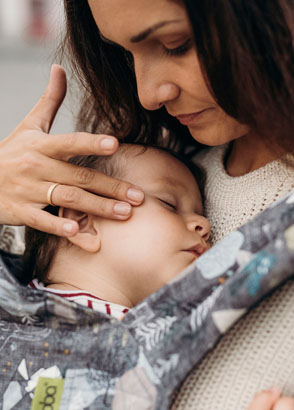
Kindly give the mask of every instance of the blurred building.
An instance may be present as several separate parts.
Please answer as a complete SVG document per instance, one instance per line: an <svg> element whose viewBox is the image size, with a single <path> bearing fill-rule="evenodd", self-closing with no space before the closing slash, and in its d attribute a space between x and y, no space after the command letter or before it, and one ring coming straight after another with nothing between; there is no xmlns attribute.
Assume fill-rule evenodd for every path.
<svg viewBox="0 0 294 410"><path fill-rule="evenodd" d="M55 56L56 52L56 47L61 39L64 26L63 7L63 0L0 0L0 125L0 140L8 136L11 132L24 118L39 99L47 84L51 64L58 61ZM70 96L71 87L68 87L68 94L58 114L51 132L56 133L71 132L74 127L74 112L79 103Z"/></svg>
<svg viewBox="0 0 294 410"><path fill-rule="evenodd" d="M21 39L27 41L34 41L47 40L49 41L54 38L62 26L63 13L62 0L0 0L0 28L2 36L15 39Z"/></svg>

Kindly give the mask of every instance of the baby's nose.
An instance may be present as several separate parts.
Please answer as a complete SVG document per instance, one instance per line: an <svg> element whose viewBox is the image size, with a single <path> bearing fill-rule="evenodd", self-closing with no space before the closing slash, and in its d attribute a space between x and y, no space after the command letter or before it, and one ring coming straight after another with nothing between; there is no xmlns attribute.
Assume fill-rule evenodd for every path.
<svg viewBox="0 0 294 410"><path fill-rule="evenodd" d="M203 216L199 215L195 215L193 219L188 222L188 229L191 231L197 231L202 238L206 241L209 239L210 233L210 224L208 220L208 219Z"/></svg>

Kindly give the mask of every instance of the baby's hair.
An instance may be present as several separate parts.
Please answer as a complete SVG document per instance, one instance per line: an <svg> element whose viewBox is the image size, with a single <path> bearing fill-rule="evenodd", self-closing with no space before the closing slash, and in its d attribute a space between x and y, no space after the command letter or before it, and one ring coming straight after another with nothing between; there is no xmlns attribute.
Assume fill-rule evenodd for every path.
<svg viewBox="0 0 294 410"><path fill-rule="evenodd" d="M196 166L191 162L181 157L176 153L167 148L158 147L154 147L138 144L121 144L117 152L114 156L99 156L93 155L72 157L68 162L77 166L93 169L114 178L124 179L124 172L125 166L129 160L129 156L136 156L144 153L150 148L158 149L168 153L185 164L195 178L202 192L202 174ZM33 279L37 279L41 282L45 283L49 269L59 245L61 238L55 235L39 231L30 227L26 227L25 232L25 250L23 258L24 266L24 274L22 282L26 284ZM45 210L54 215L58 215L59 207L47 206Z"/></svg>

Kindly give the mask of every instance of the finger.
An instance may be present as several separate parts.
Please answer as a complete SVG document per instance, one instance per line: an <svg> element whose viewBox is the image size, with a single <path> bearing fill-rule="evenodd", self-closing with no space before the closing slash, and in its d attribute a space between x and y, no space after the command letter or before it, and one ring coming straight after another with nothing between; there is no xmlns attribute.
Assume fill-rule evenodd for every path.
<svg viewBox="0 0 294 410"><path fill-rule="evenodd" d="M54 164L48 161L48 168L46 168L51 170L50 175L50 179L56 183L68 186L75 186L111 199L116 199L120 201L126 201L135 206L141 204L144 198L144 194L142 190L133 184L109 176L92 169L58 161L54 161ZM44 173L43 178L49 177ZM51 184L48 184L48 190ZM95 196L95 202L97 197Z"/></svg>
<svg viewBox="0 0 294 410"><path fill-rule="evenodd" d="M269 390L267 391L263 391L256 394L248 409L249 410L272 410L274 405L274 404L280 395L280 392L277 390Z"/></svg>
<svg viewBox="0 0 294 410"><path fill-rule="evenodd" d="M53 64L51 68L49 82L47 87L44 93L39 101L25 119L23 123L29 128L39 129L48 134L50 130L58 110L62 103L66 94L66 75L64 70L61 66Z"/></svg>
<svg viewBox="0 0 294 410"><path fill-rule="evenodd" d="M93 215L104 217L108 219L116 219L125 220L129 218L133 209L130 204L123 202L116 201L106 198L100 197L76 187L63 185L58 185L54 190L51 197L51 201L54 205L75 210Z"/></svg>
<svg viewBox="0 0 294 410"><path fill-rule="evenodd" d="M294 410L294 399L289 397L282 397L284 398L280 398L275 405L274 404L273 410Z"/></svg>
<svg viewBox="0 0 294 410"><path fill-rule="evenodd" d="M76 235L79 231L79 227L78 223L69 219L54 216L47 212L43 210L37 209L32 207L25 210L26 214L22 215L26 225L37 230L53 234L59 236L64 237L68 237Z"/></svg>
<svg viewBox="0 0 294 410"><path fill-rule="evenodd" d="M70 158L77 155L110 155L117 151L119 144L117 139L111 136L105 135L95 135L83 132L77 132L77 133L58 135L49 135L39 141L39 151L45 155L57 159L61 159L66 161Z"/></svg>

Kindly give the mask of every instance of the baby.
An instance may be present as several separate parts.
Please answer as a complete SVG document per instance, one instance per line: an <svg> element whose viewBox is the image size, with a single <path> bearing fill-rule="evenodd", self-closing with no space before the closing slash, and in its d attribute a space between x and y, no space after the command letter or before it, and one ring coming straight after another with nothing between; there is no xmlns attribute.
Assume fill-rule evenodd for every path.
<svg viewBox="0 0 294 410"><path fill-rule="evenodd" d="M26 237L26 256L34 254L34 279L30 285L59 295L92 308L112 315L120 319L129 309L160 288L207 250L210 227L208 220L203 216L202 200L198 185L191 169L173 155L165 150L135 145L124 144L120 146L118 152L110 157L76 157L70 161L78 165L96 169L113 177L123 179L141 187L145 193L145 199L142 205L133 209L133 216L128 221L115 221L67 209L60 209L58 214L79 222L80 230L76 236L68 238L58 238L28 228Z"/></svg>
<svg viewBox="0 0 294 410"><path fill-rule="evenodd" d="M203 214L202 199L198 185L199 171L187 166L173 155L165 150L125 144L120 146L118 152L110 157L75 157L70 161L75 164L95 169L115 178L123 179L141 187L145 193L145 201L141 206L134 208L132 217L126 221L115 221L68 209L60 209L58 214L77 221L81 229L76 236L68 238L60 238L28 228L26 232L26 248L25 257L27 264L34 263L33 278L29 286L50 292L120 319L134 306L161 287L206 251L209 247L210 224ZM247 410L294 410L293 398L281 397L277 389L258 393Z"/></svg>

